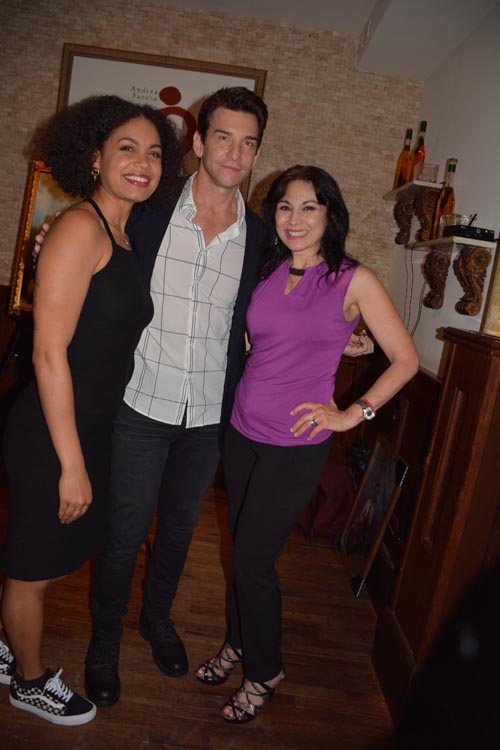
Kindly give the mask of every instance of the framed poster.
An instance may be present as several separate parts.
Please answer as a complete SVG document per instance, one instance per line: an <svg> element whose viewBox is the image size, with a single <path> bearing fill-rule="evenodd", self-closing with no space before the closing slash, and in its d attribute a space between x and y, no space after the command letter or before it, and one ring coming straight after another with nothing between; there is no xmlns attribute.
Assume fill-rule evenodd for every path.
<svg viewBox="0 0 500 750"><path fill-rule="evenodd" d="M261 69L169 57L88 46L64 44L57 106L59 110L90 95L114 94L137 103L153 106L172 118L183 134L186 154L191 150L193 135L196 129L197 116L202 103L210 94L223 87L243 86L263 97L266 71ZM245 197L249 183L243 191Z"/></svg>
<svg viewBox="0 0 500 750"><path fill-rule="evenodd" d="M340 549L351 578L351 583L355 596L359 597L397 501L408 470L408 464L397 455L386 439L379 435L373 449L354 501L353 506L340 541Z"/></svg>
<svg viewBox="0 0 500 750"><path fill-rule="evenodd" d="M45 222L50 223L55 217L57 211L61 211L81 199L72 197L63 192L53 178L48 167L40 161L33 161L30 165L26 185L12 269L12 280L8 311L10 315L28 314L32 312L32 305L34 285L34 265L32 254L36 236Z"/></svg>

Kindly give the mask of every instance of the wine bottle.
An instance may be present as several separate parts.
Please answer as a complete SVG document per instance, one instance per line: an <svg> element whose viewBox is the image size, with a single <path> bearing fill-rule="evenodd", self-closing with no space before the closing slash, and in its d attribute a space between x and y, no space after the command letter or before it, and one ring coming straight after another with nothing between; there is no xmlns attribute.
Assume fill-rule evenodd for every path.
<svg viewBox="0 0 500 750"><path fill-rule="evenodd" d="M442 216L454 213L455 204L454 181L457 159L451 158L447 162L447 167L445 179L440 190L434 213L431 235L432 239L438 238L440 233L440 220Z"/></svg>
<svg viewBox="0 0 500 750"><path fill-rule="evenodd" d="M406 132L403 148L398 158L396 166L393 187L394 190L400 187L408 182L410 178L411 163L412 159L411 149L412 129L407 129Z"/></svg>
<svg viewBox="0 0 500 750"><path fill-rule="evenodd" d="M419 179L419 173L421 169L420 165L424 165L426 152L425 149L425 136L427 125L427 121L421 121L419 131L413 152L410 171L410 180Z"/></svg>

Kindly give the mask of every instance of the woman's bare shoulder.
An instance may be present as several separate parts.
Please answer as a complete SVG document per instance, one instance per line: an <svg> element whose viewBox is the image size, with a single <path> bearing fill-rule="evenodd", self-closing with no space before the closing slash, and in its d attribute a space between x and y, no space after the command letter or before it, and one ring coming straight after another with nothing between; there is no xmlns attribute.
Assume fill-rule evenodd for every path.
<svg viewBox="0 0 500 750"><path fill-rule="evenodd" d="M60 251L65 248L71 247L76 250L80 248L84 251L88 251L93 248L98 251L96 246L106 235L104 228L101 221L89 203L81 202L70 207L56 218L52 223L41 250Z"/></svg>

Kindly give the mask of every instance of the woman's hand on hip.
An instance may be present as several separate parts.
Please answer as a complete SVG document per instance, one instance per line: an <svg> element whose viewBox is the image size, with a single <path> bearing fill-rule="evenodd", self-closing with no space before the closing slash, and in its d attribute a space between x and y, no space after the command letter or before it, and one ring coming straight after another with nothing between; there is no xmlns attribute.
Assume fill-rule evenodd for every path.
<svg viewBox="0 0 500 750"><path fill-rule="evenodd" d="M291 431L296 438L309 431L308 440L312 439L323 430L339 432L347 431L357 425L360 421L354 417L347 411L340 411L333 399L328 404L313 402L303 402L295 406L291 413L292 417L300 413L300 415L291 427Z"/></svg>
<svg viewBox="0 0 500 750"><path fill-rule="evenodd" d="M58 516L61 523L66 524L71 523L84 515L87 511L92 501L92 489L89 478L85 469L77 468L62 470L59 482L59 511Z"/></svg>

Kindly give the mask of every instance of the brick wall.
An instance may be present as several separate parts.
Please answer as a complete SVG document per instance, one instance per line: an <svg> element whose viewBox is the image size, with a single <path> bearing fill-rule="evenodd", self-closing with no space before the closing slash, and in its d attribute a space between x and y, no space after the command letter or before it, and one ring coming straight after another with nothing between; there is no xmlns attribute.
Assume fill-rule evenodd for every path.
<svg viewBox="0 0 500 750"><path fill-rule="evenodd" d="M382 194L391 188L394 164L402 144L405 129L417 125L422 89L421 84L387 76L355 71L356 37L347 35L268 23L223 14L181 10L126 0L88 0L83 4L68 0L5 0L0 11L2 42L0 53L0 119L3 144L0 155L0 181L2 196L0 204L0 283L8 283L28 166L23 152L35 124L55 111L63 43L83 44L267 69L265 96L271 114L261 154L251 181L251 206L257 208L272 175L294 163L314 163L332 172L340 185L351 214L351 231L347 247L351 253L374 269L387 284L394 245L395 225L392 218L392 205L382 202Z"/></svg>

